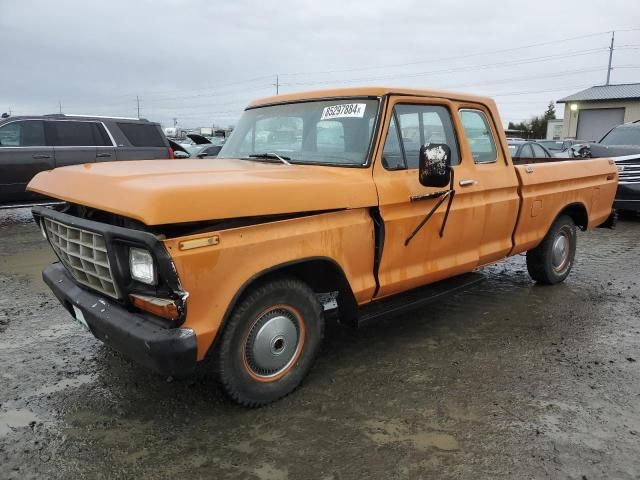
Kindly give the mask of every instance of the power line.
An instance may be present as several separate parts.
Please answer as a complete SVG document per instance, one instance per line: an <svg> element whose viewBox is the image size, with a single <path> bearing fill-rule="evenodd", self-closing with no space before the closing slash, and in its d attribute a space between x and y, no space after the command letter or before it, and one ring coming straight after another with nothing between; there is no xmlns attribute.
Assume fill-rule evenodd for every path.
<svg viewBox="0 0 640 480"><path fill-rule="evenodd" d="M610 33L610 31L604 31L595 33L555 40L520 46L490 51L480 52L470 54L455 56L437 58L433 59L402 63L362 67L357 67L339 70L301 72L287 73L281 74L287 76L295 76L313 74L320 74L341 73L365 70L373 69L401 67L428 63L432 63L470 58L474 57L508 52L555 44L575 40L604 35Z"/></svg>
<svg viewBox="0 0 640 480"><path fill-rule="evenodd" d="M526 59L522 59L459 67L421 72L405 73L399 73L374 77L368 76L349 79L338 79L307 82L284 83L283 85L296 86L315 85L337 83L351 83L363 81L382 80L398 78L412 78L416 77L452 73L465 72L518 65L535 63L558 59L589 55L607 50L604 46L596 49L581 50L557 54L548 55Z"/></svg>

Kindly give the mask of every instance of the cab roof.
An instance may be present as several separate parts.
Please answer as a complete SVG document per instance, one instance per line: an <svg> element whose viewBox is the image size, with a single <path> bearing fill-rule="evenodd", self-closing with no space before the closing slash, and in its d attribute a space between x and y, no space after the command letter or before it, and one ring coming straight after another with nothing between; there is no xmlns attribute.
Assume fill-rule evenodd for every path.
<svg viewBox="0 0 640 480"><path fill-rule="evenodd" d="M357 87L355 88L343 88L306 91L267 97L255 100L249 104L248 108L273 104L287 103L304 100L345 97L379 97L387 95L397 95L427 97L444 98L459 101L464 101L484 104L493 106L495 103L492 98L462 93L440 90L431 90L413 89L393 87Z"/></svg>

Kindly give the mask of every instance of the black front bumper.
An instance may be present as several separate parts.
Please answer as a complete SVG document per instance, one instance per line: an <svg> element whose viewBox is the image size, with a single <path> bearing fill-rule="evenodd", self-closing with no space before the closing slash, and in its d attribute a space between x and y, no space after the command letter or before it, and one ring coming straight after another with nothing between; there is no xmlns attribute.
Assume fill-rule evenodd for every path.
<svg viewBox="0 0 640 480"><path fill-rule="evenodd" d="M630 184L619 184L614 202L614 208L621 210L636 211L640 211L640 183L634 183Z"/></svg>
<svg viewBox="0 0 640 480"><path fill-rule="evenodd" d="M111 347L140 364L163 375L174 375L186 373L196 366L196 338L193 330L181 328L167 328L155 323L144 315L131 312L116 302L78 286L62 264L57 263L47 266L43 272L43 279L66 309L74 316L73 305L80 309L93 335Z"/></svg>

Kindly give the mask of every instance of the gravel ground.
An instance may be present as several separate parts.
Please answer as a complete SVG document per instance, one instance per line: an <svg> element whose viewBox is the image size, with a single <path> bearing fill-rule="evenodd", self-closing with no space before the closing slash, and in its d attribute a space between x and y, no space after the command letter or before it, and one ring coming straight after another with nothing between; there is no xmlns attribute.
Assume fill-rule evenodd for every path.
<svg viewBox="0 0 640 480"><path fill-rule="evenodd" d="M297 479L494 478L640 479L640 279L640 221L626 220L615 231L601 230L580 235L576 266L565 283L554 287L536 286L528 277L522 256L482 270L488 279L481 286L415 312L354 330L330 324L321 357L301 388L280 402L259 410L244 410L223 397L206 363L191 377L178 380L155 376L108 349L75 324L40 280L40 269L53 258L26 210L0 211L0 478L180 478Z"/></svg>

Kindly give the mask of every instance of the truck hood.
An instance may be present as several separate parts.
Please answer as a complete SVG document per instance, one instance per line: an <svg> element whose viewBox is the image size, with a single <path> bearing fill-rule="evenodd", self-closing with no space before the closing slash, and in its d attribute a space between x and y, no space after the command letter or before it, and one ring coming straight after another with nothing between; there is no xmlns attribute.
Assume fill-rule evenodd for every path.
<svg viewBox="0 0 640 480"><path fill-rule="evenodd" d="M369 169L304 165L293 165L229 159L193 160L151 160L86 164L65 167L39 173L30 182L26 189L51 197L136 219L148 225L155 225L267 215L367 207L377 204L377 194Z"/></svg>

